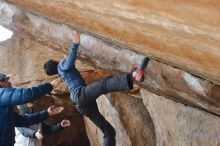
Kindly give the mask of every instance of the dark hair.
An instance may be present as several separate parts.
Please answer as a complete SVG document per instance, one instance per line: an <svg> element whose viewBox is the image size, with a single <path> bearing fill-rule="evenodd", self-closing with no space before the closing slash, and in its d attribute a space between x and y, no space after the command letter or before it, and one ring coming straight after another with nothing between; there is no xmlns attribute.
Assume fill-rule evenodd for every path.
<svg viewBox="0 0 220 146"><path fill-rule="evenodd" d="M58 61L56 61L51 59L49 60L48 61L44 63L44 69L46 74L50 76L58 74L57 68L58 64Z"/></svg>

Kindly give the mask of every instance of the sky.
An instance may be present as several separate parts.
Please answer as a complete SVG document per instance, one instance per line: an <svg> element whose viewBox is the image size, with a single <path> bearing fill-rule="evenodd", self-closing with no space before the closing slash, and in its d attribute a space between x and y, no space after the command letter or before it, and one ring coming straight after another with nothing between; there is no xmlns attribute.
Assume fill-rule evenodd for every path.
<svg viewBox="0 0 220 146"><path fill-rule="evenodd" d="M0 41L3 41L8 39L11 38L11 37L13 33L13 32L7 29L0 25Z"/></svg>

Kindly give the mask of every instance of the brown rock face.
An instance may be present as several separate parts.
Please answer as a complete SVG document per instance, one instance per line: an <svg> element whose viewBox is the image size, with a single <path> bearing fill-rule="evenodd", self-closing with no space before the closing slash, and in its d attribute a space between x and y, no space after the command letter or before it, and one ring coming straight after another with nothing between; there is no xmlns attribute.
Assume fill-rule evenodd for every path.
<svg viewBox="0 0 220 146"><path fill-rule="evenodd" d="M141 99L138 99L128 95L124 94L113 94L111 95L110 96L110 101L111 103L117 111L119 115L119 117L124 127L126 132L130 138L131 142L131 145L139 145L137 146L146 145L152 145L150 146L156 145L156 141L155 130L152 120ZM99 104L101 101L103 99L99 99ZM104 104L100 104L98 105L102 105Z"/></svg>
<svg viewBox="0 0 220 146"><path fill-rule="evenodd" d="M81 30L80 45L76 65L87 83L112 75L120 73L130 72L134 65L138 64L144 56L152 57L145 71L145 81L140 84L140 91L133 93L129 92L113 93L101 96L97 101L100 111L116 130L116 146L177 146L191 145L196 146L215 146L219 144L220 132L219 122L220 108L220 82L219 29L219 2L215 0L211 2L207 0L198 1L194 0L190 1L168 1L132 0L121 0L103 1L93 0L87 1L50 0L46 2L42 0L0 0L0 23L14 31L13 39L0 43L0 72L15 74L11 79L15 86L24 87L35 85L41 82L52 80L43 73L42 65L46 60L51 58L59 60L68 53L71 40L71 31L76 30ZM57 145L74 145L85 146L89 144L86 133L92 146L101 146L103 142L103 134L90 120L78 114L69 98L69 92L64 83L57 88L56 97L38 100L35 104L36 111L52 104L65 106L64 114L48 121L52 124L68 117L72 123L72 127L66 129L59 134L47 137L44 142L44 146Z"/></svg>
<svg viewBox="0 0 220 146"><path fill-rule="evenodd" d="M44 0L7 0L7 1L39 15L41 15L59 22L67 24L79 29L85 31L95 34L104 38L118 43L138 52L152 57L177 67L208 79L216 83L220 84L220 61L219 50L220 30L219 25L220 19L219 12L220 2L217 0L211 1L207 0L197 1L199 0L188 1L174 0L164 1L160 1L142 0L117 0L107 1L87 0L81 1L73 0L48 0L46 4Z"/></svg>
<svg viewBox="0 0 220 146"><path fill-rule="evenodd" d="M176 103L173 101L157 95L153 94L150 92L145 90L141 90L141 94L143 99L143 102L149 112L154 124L155 128L157 144L159 146L165 145L170 146L174 146L178 145L183 146L189 145L198 146L215 146L219 145L220 131L219 121L219 117L210 114L181 104Z"/></svg>
<svg viewBox="0 0 220 146"><path fill-rule="evenodd" d="M184 71L156 61L151 61L148 67L145 83L144 82L145 87L154 92L158 94L162 94L172 98L177 101L206 110L219 115L219 108L218 103L219 93L214 90L219 88L219 86L207 80L201 79ZM2 16L1 18L3 22L20 33L24 33L40 43L48 46L59 52L64 54L68 52L70 38L72 29L69 27L64 25L58 24L44 18L31 14L7 4L3 3L2 11L7 17ZM104 41L82 32L81 39L81 49L79 49L79 54L83 56L79 57L84 61L89 62L94 65L103 68L107 70L117 70L121 71L126 72L130 71L132 67L140 62L143 55L129 50L126 48L116 46L112 44L108 44Z"/></svg>
<svg viewBox="0 0 220 146"><path fill-rule="evenodd" d="M100 111L104 116L112 125L116 130L116 141L117 145L122 146L128 146L132 145L137 146L147 145L152 146L156 145L156 139L154 130L154 126L152 120L141 99L134 98L126 94L117 93L106 96L102 96L97 100L99 107ZM102 144L102 137L103 135L100 130L98 130L86 117L87 132L90 136L90 139L91 145L97 146ZM97 133L97 137L92 136ZM98 136L98 141L97 138ZM97 141L99 142L98 144Z"/></svg>

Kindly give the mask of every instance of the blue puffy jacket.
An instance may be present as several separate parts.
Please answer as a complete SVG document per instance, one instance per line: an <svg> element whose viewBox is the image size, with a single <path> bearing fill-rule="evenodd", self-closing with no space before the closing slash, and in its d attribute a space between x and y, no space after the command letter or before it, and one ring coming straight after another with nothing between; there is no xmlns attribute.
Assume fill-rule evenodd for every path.
<svg viewBox="0 0 220 146"><path fill-rule="evenodd" d="M48 115L47 111L43 111L38 113L25 115L21 115L15 112L14 113L13 105L18 105L30 102L31 101L38 99L46 94L50 93L51 92L53 88L51 84L47 83L44 83L40 85L35 87L27 88L0 88L0 146L12 146L14 143L14 135L15 137L14 127L20 127L27 126L38 123L47 118L49 116Z"/></svg>

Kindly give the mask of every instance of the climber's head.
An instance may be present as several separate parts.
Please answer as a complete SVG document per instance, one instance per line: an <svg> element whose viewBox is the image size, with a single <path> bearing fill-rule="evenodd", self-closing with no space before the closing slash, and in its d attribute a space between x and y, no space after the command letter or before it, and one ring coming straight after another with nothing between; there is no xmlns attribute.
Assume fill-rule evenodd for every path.
<svg viewBox="0 0 220 146"><path fill-rule="evenodd" d="M51 59L47 61L44 63L44 69L46 74L50 76L58 74L58 72L57 67L59 62L55 60Z"/></svg>

